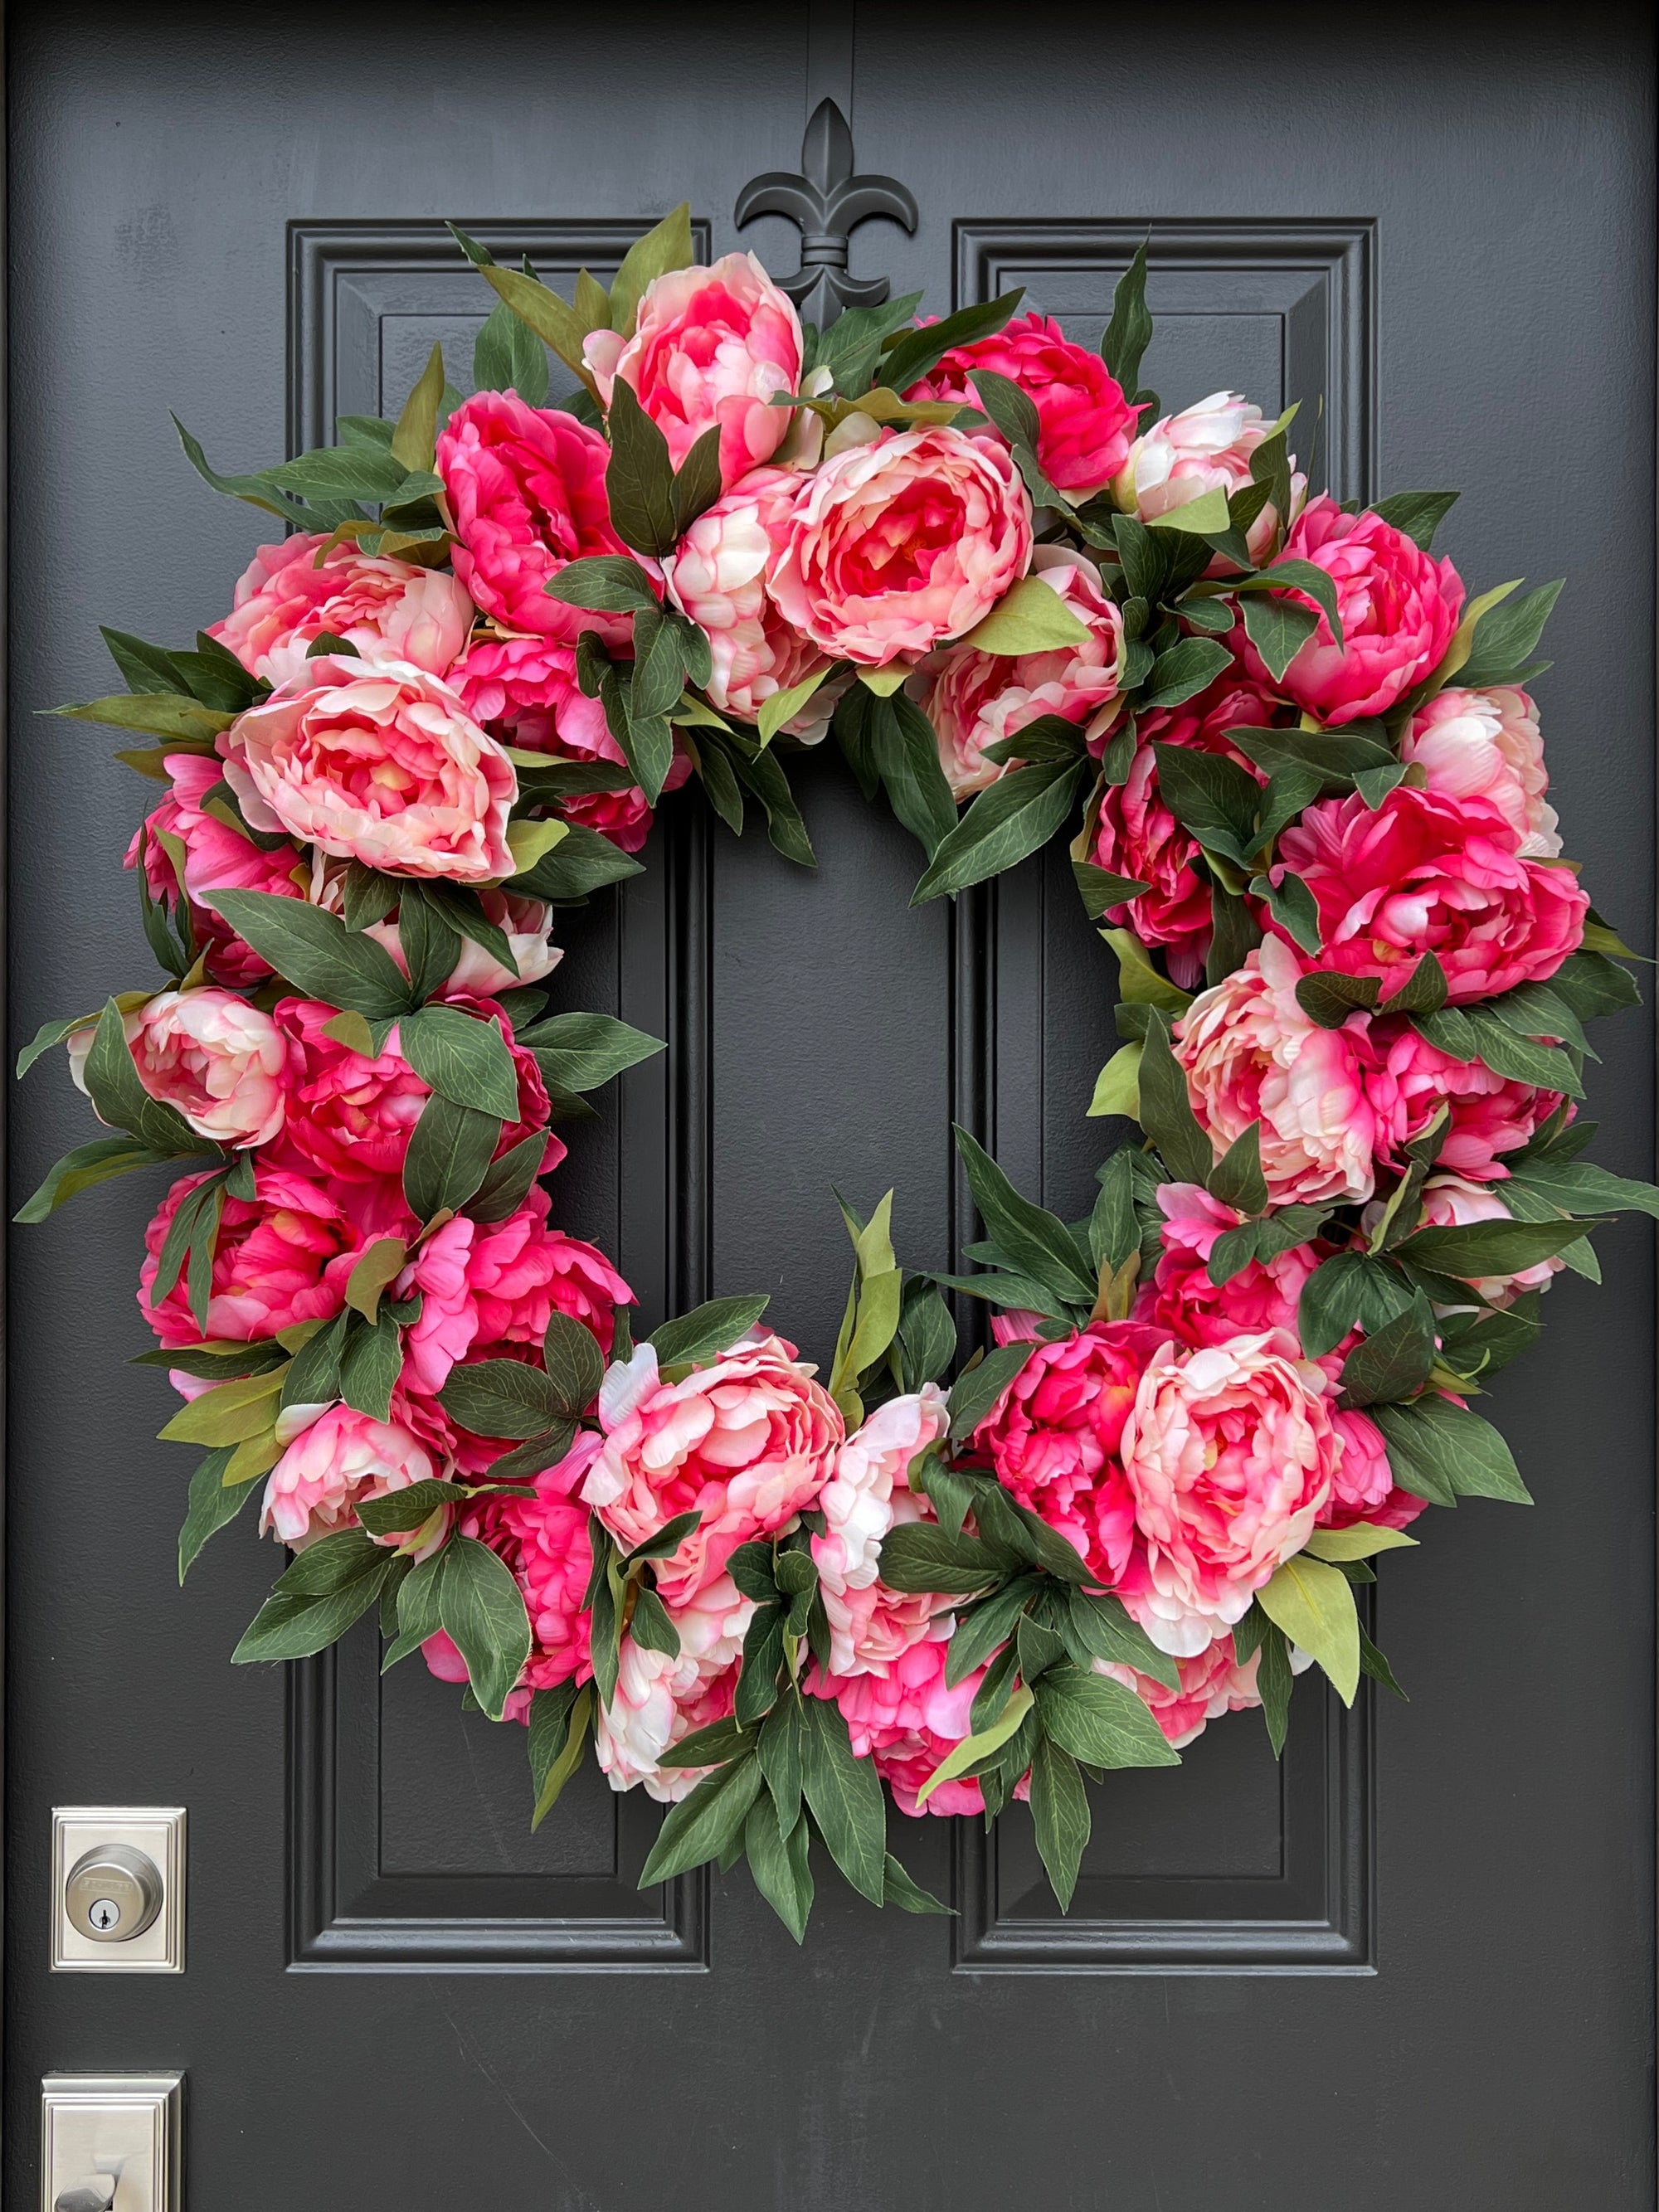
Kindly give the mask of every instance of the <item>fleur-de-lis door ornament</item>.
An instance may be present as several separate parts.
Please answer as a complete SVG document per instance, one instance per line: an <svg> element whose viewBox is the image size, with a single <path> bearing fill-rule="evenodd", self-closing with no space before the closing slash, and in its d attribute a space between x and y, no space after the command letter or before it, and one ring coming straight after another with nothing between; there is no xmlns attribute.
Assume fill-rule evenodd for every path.
<svg viewBox="0 0 1659 2212"><path fill-rule="evenodd" d="M802 142L802 173L766 173L753 179L739 193L733 216L739 229L763 214L781 215L799 226L802 234L799 268L775 280L806 317L825 328L847 307L876 305L889 297L890 283L885 276L855 280L848 273L848 244L853 229L872 216L887 216L914 234L919 218L915 198L890 176L854 173L854 141L848 122L834 99L824 98L809 121Z"/></svg>

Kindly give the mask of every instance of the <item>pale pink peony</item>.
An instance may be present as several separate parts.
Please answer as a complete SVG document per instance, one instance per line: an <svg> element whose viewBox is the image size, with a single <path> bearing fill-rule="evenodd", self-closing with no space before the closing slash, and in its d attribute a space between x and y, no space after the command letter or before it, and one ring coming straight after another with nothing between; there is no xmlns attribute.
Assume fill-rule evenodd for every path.
<svg viewBox="0 0 1659 2212"><path fill-rule="evenodd" d="M1561 854L1556 813L1547 801L1548 785L1535 706L1526 691L1504 686L1484 690L1447 689L1436 695L1413 718L1401 745L1401 759L1425 770L1428 788L1457 799L1483 799L1496 807L1520 836L1519 852L1526 857L1551 859Z"/></svg>
<svg viewBox="0 0 1659 2212"><path fill-rule="evenodd" d="M1008 378L1023 390L1036 405L1039 427L1036 459L1050 483L1061 492L1078 494L1100 489L1122 469L1134 431L1137 413L1099 356L1066 338L1057 320L1029 311L990 336L946 353L929 374L906 392L908 398L954 400L977 407L980 399L971 383L975 369L987 369Z"/></svg>
<svg viewBox="0 0 1659 2212"><path fill-rule="evenodd" d="M1242 1664L1237 1662L1231 1632L1218 1637L1197 1655L1176 1659L1179 1686L1175 1689L1122 1663L1095 1661L1094 1670L1131 1688L1147 1706L1161 1731L1175 1749L1183 1748L1202 1734L1208 1722L1229 1712L1259 1706L1261 1699L1257 1685L1260 1650Z"/></svg>
<svg viewBox="0 0 1659 2212"><path fill-rule="evenodd" d="M268 1143L279 1133L284 1119L283 1079L287 1045L270 1018L234 992L204 987L189 992L165 991L123 1018L125 1035L144 1089L150 1096L173 1106L200 1136L223 1146L242 1150ZM84 1066L95 1034L95 1025L73 1032L67 1041L71 1074L76 1086L85 1092Z"/></svg>
<svg viewBox="0 0 1659 2212"><path fill-rule="evenodd" d="M1271 936L1221 983L1202 993L1173 1026L1174 1049L1186 1075L1193 1110L1219 1156L1258 1121L1263 1171L1274 1204L1366 1199L1374 1187L1374 1157L1386 1139L1365 1085L1370 1058L1360 1021L1339 1030L1322 1030L1304 1012L1294 993L1304 969L1290 945Z"/></svg>
<svg viewBox="0 0 1659 2212"><path fill-rule="evenodd" d="M1212 936L1212 891L1193 866L1200 850L1198 842L1163 803L1152 742L1178 744L1234 759L1259 774L1227 739L1230 729L1268 727L1285 720L1286 709L1230 667L1194 700L1136 718L1138 745L1122 786L1107 786L1102 790L1091 860L1103 870L1149 885L1133 902L1106 910L1109 921L1132 928L1144 944L1164 948L1170 975L1182 988L1193 988L1201 976Z"/></svg>
<svg viewBox="0 0 1659 2212"><path fill-rule="evenodd" d="M1386 1120L1396 1146L1424 1133L1443 1104L1449 1109L1449 1121L1437 1156L1437 1165L1480 1182L1508 1176L1500 1156L1521 1148L1562 1103L1562 1096L1498 1075L1480 1061L1460 1061L1430 1042L1405 1016L1371 1023L1370 1036L1382 1061L1382 1073L1370 1078L1368 1086L1381 1118Z"/></svg>
<svg viewBox="0 0 1659 2212"><path fill-rule="evenodd" d="M1085 625L1089 636L1076 647L1018 656L992 654L963 646L943 648L926 661L908 686L936 727L943 769L958 799L989 786L1006 772L1005 766L984 758L984 746L1012 735L1040 716L1053 714L1079 723L1087 720L1117 696L1123 641L1121 614L1105 592L1095 563L1067 548L1040 546L1032 553L1031 568Z"/></svg>
<svg viewBox="0 0 1659 2212"><path fill-rule="evenodd" d="M674 1385L660 1380L655 1351L647 1342L608 1372L599 1404L606 1443L581 1493L627 1552L634 1550L681 1512L696 1509L702 1520L667 1559L656 1563L657 1580L665 1596L683 1602L720 1574L738 1544L779 1531L816 1500L830 1474L845 1432L836 1405L782 1339L768 1335L743 1343Z"/></svg>
<svg viewBox="0 0 1659 2212"><path fill-rule="evenodd" d="M383 1423L339 1403L323 1411L289 1446L270 1473L265 1491L259 1527L296 1551L356 1521L355 1507L360 1500L389 1495L415 1483L437 1477L441 1472L410 1429L395 1419Z"/></svg>
<svg viewBox="0 0 1659 2212"><path fill-rule="evenodd" d="M803 479L787 469L766 467L753 470L693 523L672 555L664 557L667 595L708 637L714 672L705 693L715 708L752 722L768 700L828 666L825 657L784 618L766 588L766 571L780 547ZM786 733L810 742L823 735L836 695L834 687L822 684L801 711L783 726Z"/></svg>
<svg viewBox="0 0 1659 2212"><path fill-rule="evenodd" d="M221 817L204 811L204 803L223 780L223 764L216 756L177 753L167 755L163 763L173 780L171 789L132 840L125 861L130 870L139 866L141 848L150 896L172 908L181 896L173 859L161 842L161 832L176 838L184 849L185 894L197 942L205 952L208 972L215 981L232 988L252 988L271 973L267 964L210 907L211 893L217 889L248 889L276 896L303 897L308 872L299 847L287 841L266 851Z"/></svg>
<svg viewBox="0 0 1659 2212"><path fill-rule="evenodd" d="M174 1183L145 1232L147 1258L141 1272L140 1306L163 1345L172 1349L209 1339L242 1341L268 1339L296 1322L331 1318L343 1308L347 1281L368 1239L360 1222L345 1210L339 1194L297 1173L257 1160L254 1165L256 1198L252 1201L226 1195L215 1255L205 1332L198 1328L187 1304L185 1283L177 1283L156 1308L149 1302L161 1250L179 1202L206 1179L204 1174L188 1175Z"/></svg>
<svg viewBox="0 0 1659 2212"><path fill-rule="evenodd" d="M1259 408L1237 393L1222 390L1177 414L1164 417L1137 438L1112 486L1113 497L1121 509L1149 524L1215 489L1231 496L1251 484L1251 456L1276 430ZM1272 551L1281 519L1269 503L1245 533L1252 561L1258 564ZM1291 456L1291 516L1305 500L1306 477L1296 473ZM1225 573L1234 565L1218 556L1208 566L1210 574Z"/></svg>
<svg viewBox="0 0 1659 2212"><path fill-rule="evenodd" d="M918 1793L945 1759L970 1731L969 1710L987 1671L981 1666L952 1687L945 1682L948 1623L942 1620L897 1656L884 1673L865 1671L846 1678L814 1670L807 1686L811 1693L836 1702L846 1722L854 1756L871 1757L898 1808L908 1815L982 1814L983 1796L977 1779L948 1781L936 1788L925 1806L917 1805ZM1022 1780L1016 1795L1027 1796L1027 1784Z"/></svg>
<svg viewBox="0 0 1659 2212"><path fill-rule="evenodd" d="M751 252L733 252L708 266L690 266L658 276L645 289L631 338L608 330L589 333L583 353L608 410L617 376L632 386L645 412L663 433L676 469L682 464L700 434L718 424L722 485L727 489L775 452L790 428L791 412L768 404L774 394L794 394L802 372L803 337L796 309Z"/></svg>
<svg viewBox="0 0 1659 2212"><path fill-rule="evenodd" d="M768 572L768 589L787 620L826 653L871 667L918 655L972 629L1026 571L1032 549L1030 503L1011 458L1000 446L974 441L946 427L883 432L873 442L841 451L805 481Z"/></svg>
<svg viewBox="0 0 1659 2212"><path fill-rule="evenodd" d="M1235 1336L1281 1328L1295 1332L1301 1290L1321 1261L1313 1244L1299 1245L1265 1262L1253 1261L1219 1288L1210 1281L1206 1265L1219 1238L1243 1218L1233 1208L1194 1184L1171 1183L1160 1186L1156 1197L1165 1218L1161 1258L1136 1310L1135 1318L1192 1345L1226 1343Z"/></svg>
<svg viewBox="0 0 1659 2212"><path fill-rule="evenodd" d="M910 1490L908 1473L912 1462L948 1430L948 1410L943 1392L931 1382L920 1392L894 1398L878 1408L842 1447L817 1503L827 1526L811 1543L830 1631L830 1670L837 1674L884 1670L927 1629L951 1601L936 1595L894 1592L878 1581L881 1545L894 1526L933 1517L929 1500Z"/></svg>
<svg viewBox="0 0 1659 2212"><path fill-rule="evenodd" d="M1168 1341L1164 1333L1134 1322L1097 1322L1054 1342L1041 1342L973 1433L974 1451L988 1461L1004 1487L1066 1539L1102 1583L1114 1583L1127 1565L1133 1536L1133 1500L1125 1486L1119 1455L1123 1427L1147 1363Z"/></svg>
<svg viewBox="0 0 1659 2212"><path fill-rule="evenodd" d="M1330 1496L1318 1516L1318 1525L1343 1528L1360 1523L1399 1529L1408 1526L1423 1510L1426 1501L1395 1485L1383 1437L1370 1416L1357 1409L1334 1412L1333 1420L1342 1445L1334 1472Z"/></svg>
<svg viewBox="0 0 1659 2212"><path fill-rule="evenodd" d="M1314 805L1279 840L1278 853L1284 872L1304 881L1317 906L1322 946L1314 965L1346 973L1377 975L1384 1000L1405 983L1426 951L1437 954L1453 1003L1486 998L1551 975L1581 941L1589 899L1570 869L1522 858L1516 831L1491 803L1401 786L1372 811L1359 793Z"/></svg>
<svg viewBox="0 0 1659 2212"><path fill-rule="evenodd" d="M356 859L382 872L477 884L512 875L516 868L505 834L518 786L511 762L442 683L409 664L387 662L375 668L344 657L324 656L239 719L219 739L226 776L252 829L283 831L339 859Z"/></svg>
<svg viewBox="0 0 1659 2212"><path fill-rule="evenodd" d="M1506 1221L1515 1218L1500 1194L1455 1174L1437 1172L1428 1178L1422 1191L1421 1227L1452 1227L1482 1222ZM1544 1289L1565 1264L1559 1255L1512 1273L1466 1278L1478 1294L1493 1306L1505 1306L1527 1291Z"/></svg>
<svg viewBox="0 0 1659 2212"><path fill-rule="evenodd" d="M510 971L493 952L470 937L462 937L455 964L441 988L444 996L492 997L502 991L536 982L550 973L562 957L562 951L550 941L556 911L548 902L487 888L477 894L485 918L502 931L514 962ZM405 976L410 971L402 943L399 917L368 925L362 933L381 944Z"/></svg>
<svg viewBox="0 0 1659 2212"><path fill-rule="evenodd" d="M441 678L466 646L474 610L462 586L453 575L389 557L367 555L347 543L331 545L324 534L301 532L279 544L261 546L235 587L233 612L205 633L230 650L251 674L276 686L304 672L307 648L320 634L343 638L367 662L406 662Z"/></svg>
<svg viewBox="0 0 1659 2212"><path fill-rule="evenodd" d="M611 450L603 436L560 409L532 409L514 393L483 390L457 408L437 441L435 462L458 544L453 556L456 574L483 611L510 629L574 641L583 629L593 629L610 645L626 645L632 634L632 615L607 615L575 608L548 596L545 585L573 560L628 552L611 525L605 481Z"/></svg>
<svg viewBox="0 0 1659 2212"><path fill-rule="evenodd" d="M583 1601L592 1561L587 1514L574 1494L600 1442L595 1431L581 1431L563 1461L534 1478L533 1495L487 1497L458 1509L457 1533L487 1544L508 1567L523 1593L532 1635L532 1650L507 1704L504 1718L527 1721L532 1694L573 1679L580 1683L591 1680L590 1620ZM422 1647L428 1668L441 1679L458 1682L468 1680L465 1660L447 1634L441 1631Z"/></svg>
<svg viewBox="0 0 1659 2212"><path fill-rule="evenodd" d="M1283 557L1308 561L1325 569L1334 580L1345 642L1336 646L1328 619L1312 599L1291 588L1285 595L1318 616L1318 627L1291 659L1276 690L1330 726L1385 713L1439 665L1454 635L1463 605L1464 587L1450 560L1437 560L1372 512L1346 514L1327 494L1308 503L1286 536ZM1266 677L1252 647L1245 646L1246 662Z"/></svg>
<svg viewBox="0 0 1659 2212"><path fill-rule="evenodd" d="M662 1593L682 1647L677 1659L640 1644L629 1634L622 1638L616 1694L596 1717L595 1745L599 1763L614 1790L623 1791L642 1782L648 1795L662 1802L676 1802L687 1795L709 1770L702 1767L663 1767L662 1754L685 1736L732 1713L744 1637L756 1602L740 1595L728 1577L719 1573L695 1592L676 1597Z"/></svg>
<svg viewBox="0 0 1659 2212"><path fill-rule="evenodd" d="M621 748L611 733L601 702L583 695L577 683L574 647L544 637L501 636L479 639L451 678L469 713L504 744L576 763L625 765ZM624 782L617 790L560 797L558 811L574 823L592 829L629 853L639 851L650 830L653 812L639 787ZM677 789L690 773L690 758L678 741L664 789Z"/></svg>
<svg viewBox="0 0 1659 2212"><path fill-rule="evenodd" d="M1303 1547L1327 1499L1341 1448L1326 1397L1328 1378L1318 1366L1298 1358L1296 1340L1288 1333L1272 1331L1194 1349L1167 1345L1148 1362L1123 1428L1121 1449L1124 1479L1133 1501L1136 1541L1117 1594L1159 1649L1175 1656L1194 1657L1238 1620L1283 1560Z"/></svg>

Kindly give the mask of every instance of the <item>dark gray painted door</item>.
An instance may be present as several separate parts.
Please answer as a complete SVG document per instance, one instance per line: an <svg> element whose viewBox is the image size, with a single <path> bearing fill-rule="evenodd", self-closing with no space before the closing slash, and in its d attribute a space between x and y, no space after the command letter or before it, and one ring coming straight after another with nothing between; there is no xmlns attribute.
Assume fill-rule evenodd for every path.
<svg viewBox="0 0 1659 2212"><path fill-rule="evenodd" d="M131 1280L147 1199L129 1182L13 1241L7 2201L33 2202L35 2084L47 2069L186 2068L195 2212L689 2205L986 2212L1014 2201L1140 2212L1633 2209L1650 2202L1651 1260L1636 1227L1610 1240L1606 1291L1564 1278L1541 1353L1505 1376L1496 1401L1540 1498L1531 1514L1468 1507L1388 1583L1378 1631L1415 1699L1344 1720L1304 1686L1282 1772L1248 1718L1216 1727L1176 1773L1113 1778L1070 1921L1054 1917L1021 1812L993 1843L930 1820L903 1843L960 1921L908 1920L830 1894L799 1955L743 1877L635 1893L653 1814L586 1779L532 1841L520 1746L410 1667L378 1686L367 1643L287 1678L224 1663L272 1565L239 1530L175 1590L176 1461L153 1441L166 1393L121 1364L145 1341ZM1158 334L1149 379L1181 400L1231 382L1267 405L1323 396L1326 468L1343 494L1461 483L1446 545L1477 580L1571 572L1543 697L1561 813L1601 898L1633 933L1650 910L1653 317L1649 25L1637 9L1219 12L1028 11L860 10L716 3L657 22L648 9L13 7L13 963L16 1032L149 969L120 857L142 798L97 738L33 710L105 687L94 622L174 638L220 609L258 527L183 468L166 409L239 466L400 391L434 336L462 340L484 304L438 224L450 214L565 277L686 194L721 252L747 175L794 165L809 98L840 94L865 166L898 174L921 204L915 238L872 225L853 257L942 307L1015 282L1087 335L1149 220ZM830 1344L846 1260L829 1185L869 1197L896 1181L904 1253L940 1264L958 1231L945 1126L956 1111L1052 1203L1075 1211L1095 1164L1085 1087L1109 1048L1107 976L1057 860L945 911L906 912L915 850L826 757L802 776L818 874L708 833L688 795L621 908L600 902L575 931L565 982L673 1040L667 1062L631 1077L558 1178L567 1221L616 1251L652 1315L709 1292L766 1287L805 1347ZM190 1971L178 1982L47 1975L49 1808L101 1800L190 1807ZM1609 1026L1600 1158L1640 1174L1650 1152L1649 1056L1636 1018ZM82 1127L66 1084L41 1075L15 1112L20 1188ZM775 266L793 266L794 237L773 218L751 235Z"/></svg>

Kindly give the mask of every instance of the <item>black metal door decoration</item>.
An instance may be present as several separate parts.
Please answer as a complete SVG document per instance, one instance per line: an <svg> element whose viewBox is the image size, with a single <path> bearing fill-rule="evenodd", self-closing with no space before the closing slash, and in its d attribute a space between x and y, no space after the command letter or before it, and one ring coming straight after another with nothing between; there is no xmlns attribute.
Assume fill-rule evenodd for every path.
<svg viewBox="0 0 1659 2212"><path fill-rule="evenodd" d="M740 230L760 215L781 215L801 229L800 264L793 273L774 278L805 316L824 329L846 308L878 305L890 296L887 277L854 278L848 271L849 242L854 230L872 217L888 217L914 235L920 216L915 195L890 175L855 173L854 142L848 122L834 100L825 97L810 118L802 139L801 173L768 172L753 178L738 195L733 218Z"/></svg>

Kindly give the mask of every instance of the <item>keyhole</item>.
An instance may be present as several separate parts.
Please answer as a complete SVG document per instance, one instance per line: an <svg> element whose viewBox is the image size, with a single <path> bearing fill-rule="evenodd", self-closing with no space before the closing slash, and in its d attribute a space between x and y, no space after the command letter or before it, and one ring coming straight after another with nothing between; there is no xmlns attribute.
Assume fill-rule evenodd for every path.
<svg viewBox="0 0 1659 2212"><path fill-rule="evenodd" d="M114 1901L108 1899L98 1899L92 1905L89 1916L92 1925L101 1931L106 1931L117 1925L120 1918L120 1908Z"/></svg>

